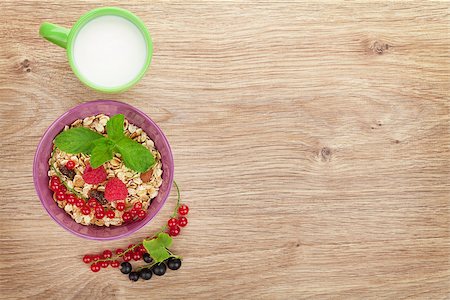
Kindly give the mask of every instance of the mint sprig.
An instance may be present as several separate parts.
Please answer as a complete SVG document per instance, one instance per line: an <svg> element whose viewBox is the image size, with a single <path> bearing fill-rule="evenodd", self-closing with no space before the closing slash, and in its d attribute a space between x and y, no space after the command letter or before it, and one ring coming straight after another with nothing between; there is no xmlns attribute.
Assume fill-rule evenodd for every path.
<svg viewBox="0 0 450 300"><path fill-rule="evenodd" d="M66 153L76 154L83 153L91 156L90 163L93 168L97 168L106 162L112 159L115 153L120 153L124 163L128 168L141 173L146 171L155 164L155 159L152 153L144 146L128 137L124 133L124 114L119 114L111 117L106 124L106 129L108 137L102 135L87 128L83 127L72 128L62 132L55 138L55 146Z"/></svg>

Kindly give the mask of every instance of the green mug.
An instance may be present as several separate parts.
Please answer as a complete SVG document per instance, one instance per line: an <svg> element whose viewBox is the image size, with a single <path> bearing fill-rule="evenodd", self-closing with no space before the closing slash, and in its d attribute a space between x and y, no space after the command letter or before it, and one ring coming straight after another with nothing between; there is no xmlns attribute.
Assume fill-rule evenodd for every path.
<svg viewBox="0 0 450 300"><path fill-rule="evenodd" d="M42 37L55 44L66 49L68 60L73 71L80 81L89 87L95 90L108 93L115 93L122 92L130 88L142 78L150 65L153 49L151 37L144 23L134 14L126 10L115 7L105 7L92 10L81 17L70 30L54 24L46 23L41 24L39 32Z"/></svg>

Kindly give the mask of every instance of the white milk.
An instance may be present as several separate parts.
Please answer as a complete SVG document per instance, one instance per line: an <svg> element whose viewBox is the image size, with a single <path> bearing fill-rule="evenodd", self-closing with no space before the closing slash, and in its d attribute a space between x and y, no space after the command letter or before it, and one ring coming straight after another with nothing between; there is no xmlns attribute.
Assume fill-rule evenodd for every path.
<svg viewBox="0 0 450 300"><path fill-rule="evenodd" d="M146 61L147 53L147 45L144 37L140 30L133 23L122 17L109 15L110 16L101 16L90 21L82 27L75 38L73 46L73 56L76 67L83 77L89 81L99 86L108 88L120 86L126 84L135 79L144 66Z"/></svg>

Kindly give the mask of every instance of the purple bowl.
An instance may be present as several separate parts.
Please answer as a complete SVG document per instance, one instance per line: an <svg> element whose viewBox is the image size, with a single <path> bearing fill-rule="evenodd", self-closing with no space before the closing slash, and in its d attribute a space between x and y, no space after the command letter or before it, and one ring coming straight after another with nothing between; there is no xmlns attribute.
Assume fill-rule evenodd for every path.
<svg viewBox="0 0 450 300"><path fill-rule="evenodd" d="M83 238L98 240L110 240L122 238L131 234L138 230L148 223L158 212L164 204L170 193L173 181L174 166L172 153L168 142L165 136L159 127L144 113L128 104L120 102L108 100L98 100L81 104L71 109L62 115L47 129L38 145L34 159L33 174L35 188L42 204L49 214L57 223L68 231ZM81 225L77 223L62 209L58 207L52 197L52 193L48 187L49 178L48 173L49 168L48 163L52 149L52 143L55 137L66 125L71 124L74 120L101 113L108 115L112 115L120 113L124 115L130 122L143 129L154 142L156 148L161 154L163 174L163 182L159 190L157 197L153 199L148 211L147 216L142 220L119 226L103 227Z"/></svg>

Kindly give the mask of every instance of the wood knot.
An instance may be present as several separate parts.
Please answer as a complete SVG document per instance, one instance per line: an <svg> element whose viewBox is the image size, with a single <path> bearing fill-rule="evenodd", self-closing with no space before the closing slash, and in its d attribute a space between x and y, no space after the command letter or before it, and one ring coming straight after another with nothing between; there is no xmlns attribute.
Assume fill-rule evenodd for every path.
<svg viewBox="0 0 450 300"><path fill-rule="evenodd" d="M375 40L370 44L369 49L370 49L375 53L379 55L382 55L385 51L389 49L389 45L386 43L380 42L382 41Z"/></svg>
<svg viewBox="0 0 450 300"><path fill-rule="evenodd" d="M22 69L26 71L27 72L31 72L31 63L28 59L24 59L20 64Z"/></svg>
<svg viewBox="0 0 450 300"><path fill-rule="evenodd" d="M320 152L320 156L322 161L324 162L332 160L331 159L332 153L331 149L327 147L323 147Z"/></svg>

